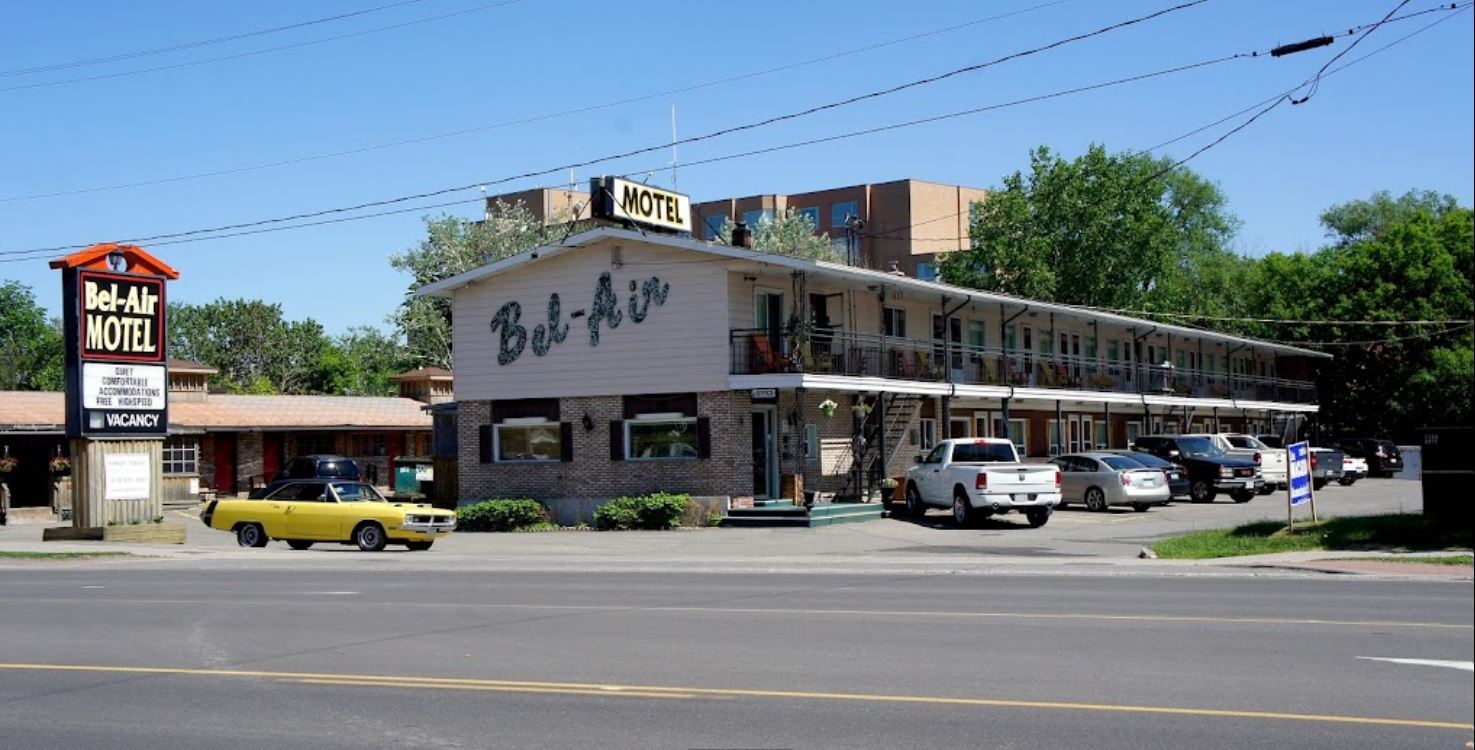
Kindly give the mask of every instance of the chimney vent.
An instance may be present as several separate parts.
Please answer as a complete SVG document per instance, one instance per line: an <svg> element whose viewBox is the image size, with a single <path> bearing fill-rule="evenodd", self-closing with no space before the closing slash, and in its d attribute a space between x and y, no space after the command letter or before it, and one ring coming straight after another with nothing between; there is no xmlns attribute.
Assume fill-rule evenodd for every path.
<svg viewBox="0 0 1475 750"><path fill-rule="evenodd" d="M753 244L753 240L751 232L745 222L740 221L735 223L734 227L731 234L731 245L737 247L752 248Z"/></svg>
<svg viewBox="0 0 1475 750"><path fill-rule="evenodd" d="M896 276L906 276L907 274L899 268L899 261L895 260L891 260L889 263L889 269L888 274Z"/></svg>

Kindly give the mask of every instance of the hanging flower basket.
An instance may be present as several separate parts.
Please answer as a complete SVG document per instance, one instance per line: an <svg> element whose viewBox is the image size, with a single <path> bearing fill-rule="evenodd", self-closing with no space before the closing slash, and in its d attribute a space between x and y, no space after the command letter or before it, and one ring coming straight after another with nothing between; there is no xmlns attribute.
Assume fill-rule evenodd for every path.
<svg viewBox="0 0 1475 750"><path fill-rule="evenodd" d="M871 410L871 406L864 402L858 402L851 408L856 417L863 418L867 416Z"/></svg>
<svg viewBox="0 0 1475 750"><path fill-rule="evenodd" d="M71 466L69 458L64 456L56 456L51 459L48 466L52 474L58 476L62 476L69 475L71 471Z"/></svg>
<svg viewBox="0 0 1475 750"><path fill-rule="evenodd" d="M826 399L818 404L818 408L823 415L827 418L833 417L839 405L834 401L830 399Z"/></svg>
<svg viewBox="0 0 1475 750"><path fill-rule="evenodd" d="M6 474L15 470L19 463L18 459L10 456L0 457L0 474Z"/></svg>

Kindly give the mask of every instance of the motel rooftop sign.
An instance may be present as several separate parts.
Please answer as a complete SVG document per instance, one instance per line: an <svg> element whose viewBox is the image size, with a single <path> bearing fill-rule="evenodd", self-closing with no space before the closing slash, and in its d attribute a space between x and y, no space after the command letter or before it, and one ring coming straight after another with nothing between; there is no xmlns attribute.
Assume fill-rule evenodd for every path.
<svg viewBox="0 0 1475 750"><path fill-rule="evenodd" d="M606 177L591 178L591 197L592 215L597 218L621 222L659 231L691 233L692 228L690 197L685 195L617 177Z"/></svg>
<svg viewBox="0 0 1475 750"><path fill-rule="evenodd" d="M67 434L71 437L162 437L168 433L167 389L166 280L179 276L174 270L138 247L99 244L51 263L62 270L64 314L66 336Z"/></svg>

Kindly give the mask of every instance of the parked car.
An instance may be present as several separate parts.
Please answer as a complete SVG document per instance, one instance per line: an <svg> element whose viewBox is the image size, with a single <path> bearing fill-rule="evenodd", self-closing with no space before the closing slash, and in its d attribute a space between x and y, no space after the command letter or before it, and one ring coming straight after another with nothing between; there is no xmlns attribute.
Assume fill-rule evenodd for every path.
<svg viewBox="0 0 1475 750"><path fill-rule="evenodd" d="M1186 471L1178 465L1148 453L1128 450L1115 450L1107 452L1128 457L1147 467L1162 470L1166 475L1170 492L1170 498L1186 497L1190 495L1191 486Z"/></svg>
<svg viewBox="0 0 1475 750"><path fill-rule="evenodd" d="M1189 476L1191 501L1197 503L1211 502L1219 492L1227 492L1236 503L1249 502L1263 487L1259 463L1227 455L1208 438L1195 436L1167 435L1152 435L1137 438L1132 445L1134 450L1148 453L1180 465Z"/></svg>
<svg viewBox="0 0 1475 750"><path fill-rule="evenodd" d="M1369 468L1366 460L1344 454L1343 461L1343 476L1337 481L1344 486L1350 486L1360 479L1365 478L1368 474Z"/></svg>
<svg viewBox="0 0 1475 750"><path fill-rule="evenodd" d="M1351 438L1338 441L1335 445L1347 455L1366 460L1370 476L1390 477L1403 469L1402 453L1392 441L1380 439Z"/></svg>
<svg viewBox="0 0 1475 750"><path fill-rule="evenodd" d="M357 462L344 456L325 454L313 454L294 458L282 467L265 487L254 490L248 496L252 498L263 498L290 481L308 479L332 479L359 482L362 478Z"/></svg>
<svg viewBox="0 0 1475 750"><path fill-rule="evenodd" d="M1004 438L943 439L925 456L919 456L917 465L908 470L906 485L906 501L909 514L920 519L929 506L951 507L955 521L962 525L968 525L979 518L1016 511L1023 511L1031 527L1044 526L1061 497L1062 472L1054 465L1021 463L1012 442Z"/></svg>
<svg viewBox="0 0 1475 750"><path fill-rule="evenodd" d="M1284 448L1273 448L1251 435L1236 433L1193 434L1210 439L1228 455L1252 460L1261 466L1261 475L1264 482L1260 490L1260 494L1268 494L1278 489L1284 489L1288 482L1288 454Z"/></svg>
<svg viewBox="0 0 1475 750"><path fill-rule="evenodd" d="M1319 491L1332 482L1341 480L1343 473L1343 464L1344 454L1340 451L1326 448L1310 447L1311 469L1313 488Z"/></svg>
<svg viewBox="0 0 1475 750"><path fill-rule="evenodd" d="M372 485L359 482L318 479L287 480L263 499L230 499L210 501L200 515L206 527L233 532L241 547L263 547L271 540L285 540L292 549L304 550L319 542L353 544L365 551L380 551L388 544L402 544L412 551L429 550L435 540L451 532L456 524L455 514L426 505L388 502Z"/></svg>
<svg viewBox="0 0 1475 750"><path fill-rule="evenodd" d="M1105 513L1111 505L1127 505L1139 512L1144 512L1154 505L1166 504L1170 499L1170 492L1166 475L1162 469L1149 468L1140 462L1125 456L1103 452L1064 454L1049 461L1061 469L1063 480L1060 507L1070 502L1082 502L1089 511Z"/></svg>

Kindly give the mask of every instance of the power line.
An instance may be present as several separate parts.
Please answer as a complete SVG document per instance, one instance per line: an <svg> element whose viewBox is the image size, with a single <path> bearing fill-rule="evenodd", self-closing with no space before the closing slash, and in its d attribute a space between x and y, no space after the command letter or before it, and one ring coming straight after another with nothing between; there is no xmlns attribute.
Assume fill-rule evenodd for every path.
<svg viewBox="0 0 1475 750"><path fill-rule="evenodd" d="M426 0L402 0L397 2L279 26L263 28L224 36L179 43L167 46L92 58L0 71L0 78L20 76L66 69L91 66L192 49L278 33L347 19L423 2Z"/></svg>
<svg viewBox="0 0 1475 750"><path fill-rule="evenodd" d="M11 86L0 88L0 93L44 88L117 78L198 66L218 62L240 59L380 33L467 15L473 13L499 8L518 3L524 0L503 0L462 10L364 30L256 50L153 67Z"/></svg>
<svg viewBox="0 0 1475 750"><path fill-rule="evenodd" d="M1293 105L1303 104L1315 95L1319 89L1319 85L1323 75L1329 67L1388 21L1411 0L1401 0L1381 20L1367 28L1353 43L1326 62L1310 80L1311 89L1305 96L1298 99L1290 99Z"/></svg>
<svg viewBox="0 0 1475 750"><path fill-rule="evenodd" d="M1313 346L1332 347L1371 346L1375 345L1425 339L1452 334L1475 327L1475 323L1466 323L1438 331L1425 332L1404 336L1356 341L1293 341L1265 340L1274 343L1293 346Z"/></svg>
<svg viewBox="0 0 1475 750"><path fill-rule="evenodd" d="M120 241L132 243L147 242L250 228L264 225L296 221L435 197L451 193L553 174L668 149L675 145L686 145L796 119L944 80L965 73L980 70L1094 37L1202 4L1209 0L1194 0L1043 45L1012 53L986 62L955 69L940 74L804 109L669 142L596 158L494 179L346 206L213 227L158 234ZM4 251L0 253L11 255L29 252L58 251L84 246L73 243L28 251Z"/></svg>
<svg viewBox="0 0 1475 750"><path fill-rule="evenodd" d="M976 19L907 36L883 41L804 60L634 97L597 103L560 111L500 122L342 150L219 170L101 186L6 197L0 198L0 203L77 195L209 178L355 155L495 130L518 125L529 124L687 93L796 69L944 34L1066 3L1073 0L1054 0L1008 12Z"/></svg>
<svg viewBox="0 0 1475 750"><path fill-rule="evenodd" d="M1416 325L1445 325L1471 323L1466 319L1363 320L1316 320L1219 316L1144 310L1118 309L1088 306L1074 306L1086 310L1136 316L1154 316L1222 322L1264 323L1294 325L1338 325L1393 326Z"/></svg>
<svg viewBox="0 0 1475 750"><path fill-rule="evenodd" d="M1474 6L1475 2L1465 2L1439 6L1389 20L1395 21L1435 12L1450 11L1446 15L1344 64L1319 74L1321 79L1336 74L1407 41L1460 14ZM1266 99L1158 144L1138 151L1139 154L1147 154L1227 122L1259 108L1281 101L1307 84L1302 83ZM877 239L902 239L891 235L929 224L960 217L970 209L904 226L865 235ZM903 239L922 242L971 242L971 236ZM1359 30L1373 28L1382 22L1377 22L1354 27L1342 36L1350 35Z"/></svg>

